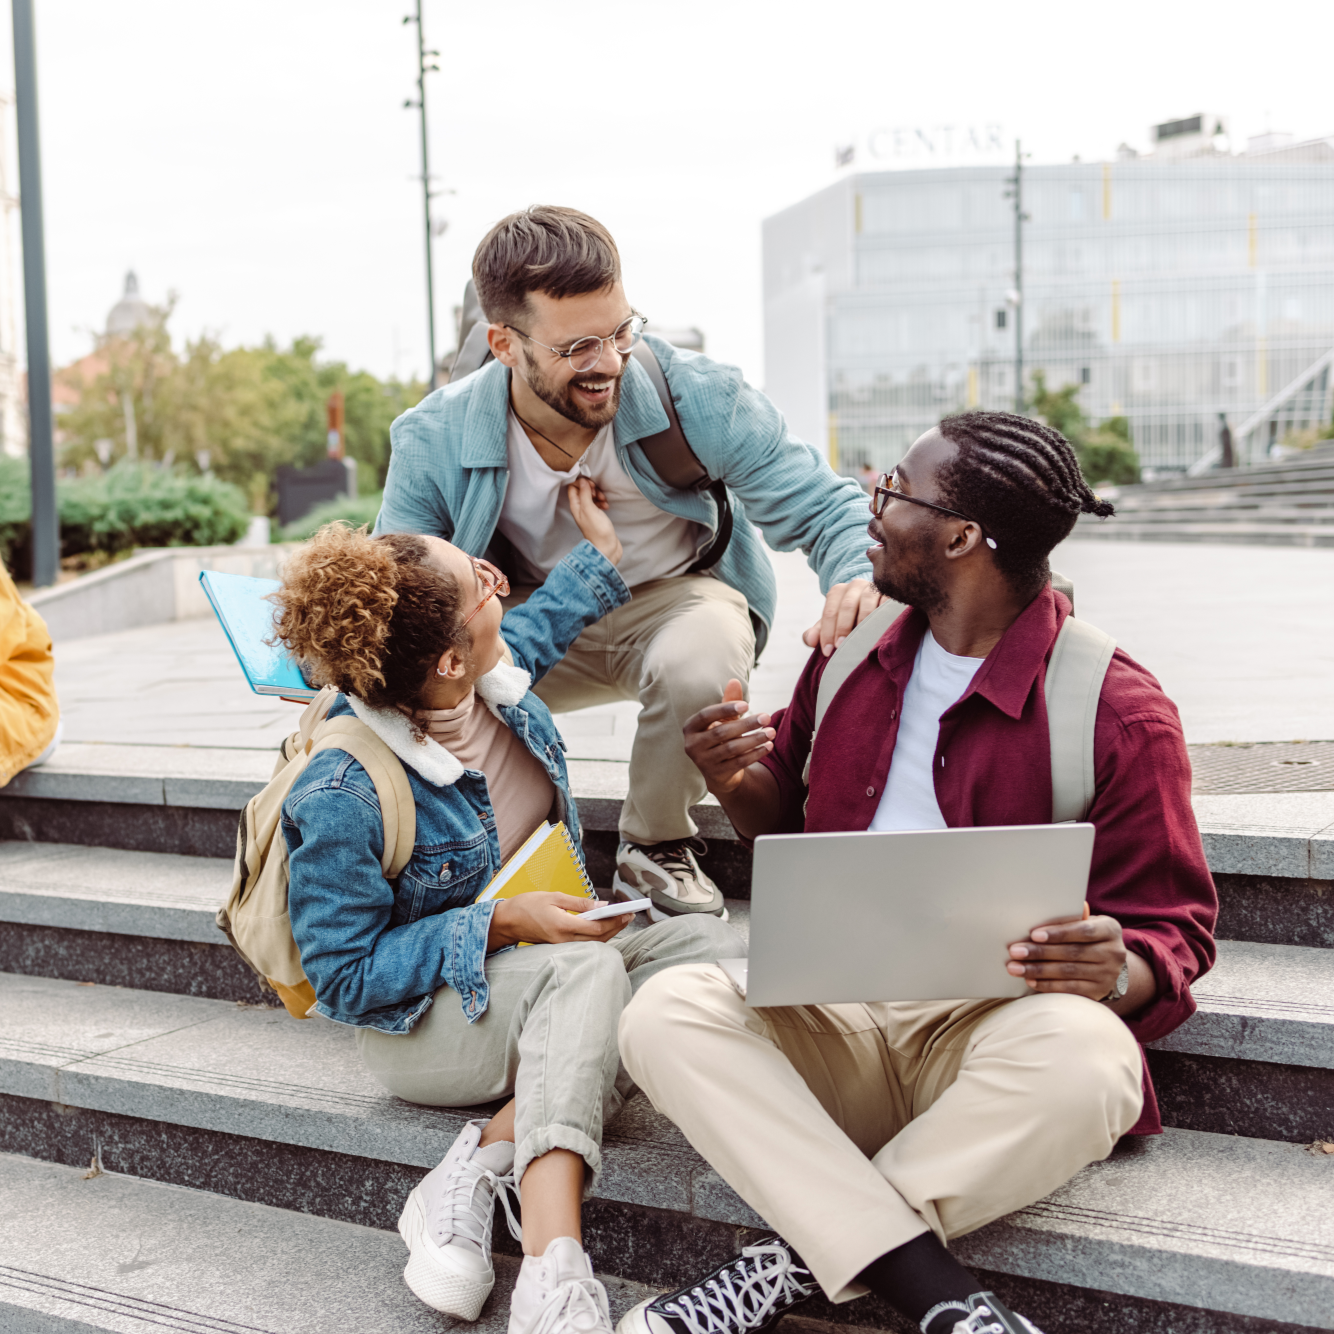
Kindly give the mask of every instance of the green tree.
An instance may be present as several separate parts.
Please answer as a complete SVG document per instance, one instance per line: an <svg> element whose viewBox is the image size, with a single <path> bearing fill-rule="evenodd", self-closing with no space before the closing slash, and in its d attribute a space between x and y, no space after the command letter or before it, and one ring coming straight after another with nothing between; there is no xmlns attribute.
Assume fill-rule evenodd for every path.
<svg viewBox="0 0 1334 1334"><path fill-rule="evenodd" d="M366 371L352 371L343 363L319 359L320 339L302 336L283 350L270 338L258 347L225 348L208 334L174 349L166 329L171 306L154 311L154 320L130 334L99 339L91 362L95 375L81 379L67 371L62 379L77 401L59 417L62 464L86 472L102 441L112 441L111 457L155 461L190 471L209 472L242 488L256 513L273 513L276 507L275 472L280 465L311 466L327 456L327 400L335 389L345 394L345 449L358 463L359 490L381 491L389 463L389 427L395 418L419 401L426 388L421 382L381 381Z"/></svg>
<svg viewBox="0 0 1334 1334"><path fill-rule="evenodd" d="M1035 371L1032 377L1034 388L1030 398L1031 406L1048 425L1062 434L1072 445L1086 481L1092 486L1108 484L1132 484L1139 481L1140 467L1138 456L1131 443L1128 419L1123 416L1110 417L1095 427L1089 424L1077 399L1080 386L1068 384L1058 390L1048 389L1043 371Z"/></svg>

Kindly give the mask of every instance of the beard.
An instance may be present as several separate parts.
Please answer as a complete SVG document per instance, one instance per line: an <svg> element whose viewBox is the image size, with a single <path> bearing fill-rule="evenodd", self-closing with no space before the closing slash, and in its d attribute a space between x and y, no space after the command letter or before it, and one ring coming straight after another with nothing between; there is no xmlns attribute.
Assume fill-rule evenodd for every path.
<svg viewBox="0 0 1334 1334"><path fill-rule="evenodd" d="M560 387L544 376L539 367L525 348L524 355L528 385L535 395L550 408L565 418L586 429L597 430L608 424L618 413L624 363L621 372L615 377L610 396L605 406L594 409L582 409L572 399L569 392L571 386L604 379L604 375L589 373L579 374Z"/></svg>
<svg viewBox="0 0 1334 1334"><path fill-rule="evenodd" d="M895 568L886 569L883 576L873 581L877 591L890 600L915 608L930 616L944 611L949 604L949 597L939 577L928 564L936 553L930 532L915 536L913 541L896 553Z"/></svg>

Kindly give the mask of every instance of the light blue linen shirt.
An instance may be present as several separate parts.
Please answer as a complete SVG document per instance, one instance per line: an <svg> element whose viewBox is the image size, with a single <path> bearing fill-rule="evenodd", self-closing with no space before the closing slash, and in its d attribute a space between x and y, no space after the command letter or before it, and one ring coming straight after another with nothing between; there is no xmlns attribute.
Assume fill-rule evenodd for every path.
<svg viewBox="0 0 1334 1334"><path fill-rule="evenodd" d="M778 593L764 542L781 552L801 548L825 592L835 583L872 576L866 553L869 514L866 495L855 481L836 475L818 451L791 434L778 408L745 381L739 370L650 335L646 338L660 363L689 444L711 477L727 483L736 522L728 549L712 570L718 578L743 594L757 620L757 655L773 621ZM392 455L376 532L409 532L441 536L472 555L481 556L492 541L508 485L507 446L509 370L493 360L478 371L431 394L394 422L391 431ZM668 428L667 417L647 372L631 358L625 369L614 435L619 461L645 497L662 510L703 525L702 551L717 530L718 506L710 493L673 489L658 479L638 441Z"/></svg>

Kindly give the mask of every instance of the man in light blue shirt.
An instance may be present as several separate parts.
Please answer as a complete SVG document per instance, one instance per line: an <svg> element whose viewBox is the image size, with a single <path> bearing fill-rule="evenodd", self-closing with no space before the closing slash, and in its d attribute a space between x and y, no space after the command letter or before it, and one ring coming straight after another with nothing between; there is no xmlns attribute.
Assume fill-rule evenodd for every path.
<svg viewBox="0 0 1334 1334"><path fill-rule="evenodd" d="M689 808L706 795L699 772L684 754L681 725L700 708L717 702L728 679L746 681L775 616L776 585L765 547L803 549L827 596L824 618L805 638L829 652L880 599L869 579L866 496L855 481L835 475L818 451L790 434L779 411L733 368L648 335L643 339L660 367L689 446L712 480L724 483L734 523L727 539L720 490L679 490L660 478L641 443L670 427L649 372L630 354L647 324L624 295L616 244L599 222L570 208L535 207L501 220L480 244L472 266L494 362L432 394L393 424L393 452L376 531L433 534L505 568L521 600L580 539L564 493L575 476L590 476L624 544L620 568L633 599L586 630L536 690L554 713L630 698L641 702L622 816L614 889L623 896L650 896L653 919L699 912L726 916L721 894L700 867Z"/></svg>

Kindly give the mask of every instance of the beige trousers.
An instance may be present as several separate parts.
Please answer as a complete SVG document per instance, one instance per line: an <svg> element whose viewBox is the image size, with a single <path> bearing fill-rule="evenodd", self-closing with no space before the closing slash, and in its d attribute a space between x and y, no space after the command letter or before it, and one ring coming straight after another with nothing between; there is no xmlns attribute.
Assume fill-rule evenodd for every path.
<svg viewBox="0 0 1334 1334"><path fill-rule="evenodd" d="M745 596L713 577L687 575L650 581L634 587L632 600L587 628L571 646L563 660L533 688L553 712L567 712L620 700L639 699L642 707L630 756L628 794L619 820L622 839L646 843L685 838L698 832L688 810L706 796L702 776L683 751L682 728L687 719L704 706L719 702L729 677L747 682L754 656L754 635ZM522 590L506 601L507 607L523 600L531 590Z"/></svg>
<svg viewBox="0 0 1334 1334"><path fill-rule="evenodd" d="M943 1240L964 1234L1049 1194L1089 1162L1104 1158L1139 1116L1142 1098L1140 1052L1125 1023L1095 1001L1064 994L1035 995L1012 1001L967 1001L748 1009L720 968L706 964L671 968L645 985L622 1015L618 1036L629 1075L741 1197L795 1248L832 1301L845 1301L866 1292L854 1279L871 1261L930 1229Z"/></svg>

